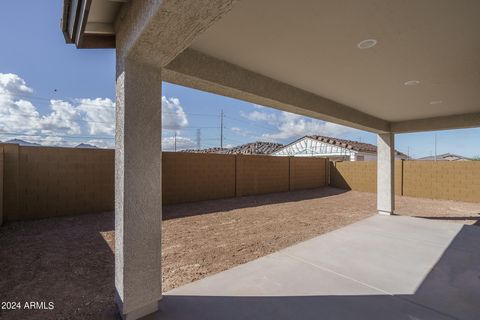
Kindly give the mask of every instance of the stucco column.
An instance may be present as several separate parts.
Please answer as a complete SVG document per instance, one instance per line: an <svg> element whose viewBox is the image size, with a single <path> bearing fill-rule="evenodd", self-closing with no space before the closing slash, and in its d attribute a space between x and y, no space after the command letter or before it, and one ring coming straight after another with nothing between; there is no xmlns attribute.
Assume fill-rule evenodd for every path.
<svg viewBox="0 0 480 320"><path fill-rule="evenodd" d="M125 319L136 319L158 310L158 302L161 298L161 219L162 215L161 184L161 71L129 59L117 56L116 107L116 141L115 164L115 283L117 295L116 300L120 312Z"/></svg>
<svg viewBox="0 0 480 320"><path fill-rule="evenodd" d="M394 187L394 162L395 158L394 154L395 146L393 133L386 133L384 134L378 134L377 139L377 209L379 214L385 214L389 215L394 213L395 198Z"/></svg>

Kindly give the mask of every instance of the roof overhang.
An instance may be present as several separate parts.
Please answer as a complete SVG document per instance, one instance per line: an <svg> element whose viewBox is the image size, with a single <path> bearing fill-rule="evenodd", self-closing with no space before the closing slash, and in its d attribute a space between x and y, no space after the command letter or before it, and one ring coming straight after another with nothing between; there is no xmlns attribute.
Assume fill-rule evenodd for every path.
<svg viewBox="0 0 480 320"><path fill-rule="evenodd" d="M66 41L80 48L119 48L145 63L163 69L162 78L170 82L377 133L388 132L400 133L476 127L480 126L480 38L478 32L480 25L480 2L475 0L460 0L388 1L364 0L326 1L306 0L299 3L287 0L195 0L129 1L127 6L124 0L64 0L62 27ZM359 45L366 39L376 39L376 46L365 49ZM127 41L119 41L128 32ZM123 42L131 46L122 48Z"/></svg>
<svg viewBox="0 0 480 320"><path fill-rule="evenodd" d="M63 5L63 10L61 26L65 39L67 43L73 43L79 48L115 48L115 20L122 6L128 0L64 0Z"/></svg>

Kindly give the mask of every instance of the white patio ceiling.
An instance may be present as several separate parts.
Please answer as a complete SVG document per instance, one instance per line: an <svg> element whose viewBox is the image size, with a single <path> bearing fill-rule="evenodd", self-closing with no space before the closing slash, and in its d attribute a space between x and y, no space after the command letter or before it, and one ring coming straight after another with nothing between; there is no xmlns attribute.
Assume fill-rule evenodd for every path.
<svg viewBox="0 0 480 320"><path fill-rule="evenodd" d="M373 116L392 122L476 112L480 111L480 1L422 0L399 1L357 0L325 1L312 0L292 1L266 0L244 0L235 5L231 11L197 38L190 47L198 51L268 77L346 105ZM374 39L378 43L370 49L359 49L357 44L366 39ZM405 85L405 81L420 81L417 85Z"/></svg>

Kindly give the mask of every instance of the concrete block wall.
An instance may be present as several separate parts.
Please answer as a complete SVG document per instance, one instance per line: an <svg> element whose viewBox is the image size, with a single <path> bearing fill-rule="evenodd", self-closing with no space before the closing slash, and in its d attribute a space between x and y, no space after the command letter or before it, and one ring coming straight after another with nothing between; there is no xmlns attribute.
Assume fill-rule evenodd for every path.
<svg viewBox="0 0 480 320"><path fill-rule="evenodd" d="M319 188L328 185L328 166L329 164L328 159L324 158L298 157L290 157L290 191L306 189Z"/></svg>
<svg viewBox="0 0 480 320"><path fill-rule="evenodd" d="M338 161L336 162L331 162L330 167L330 185L337 188L348 189L365 192L377 192L377 161L357 161L353 162L349 161ZM400 159L395 162L395 192L398 196L402 194L402 176L403 172L402 167L403 163Z"/></svg>
<svg viewBox="0 0 480 320"><path fill-rule="evenodd" d="M253 155L236 155L236 197L289 191L290 185L290 162L288 157L280 157Z"/></svg>
<svg viewBox="0 0 480 320"><path fill-rule="evenodd" d="M404 165L404 186L403 193L407 196L452 200L471 202L480 202L480 161L406 161Z"/></svg>
<svg viewBox="0 0 480 320"><path fill-rule="evenodd" d="M114 155L113 150L38 147L23 147L3 144L4 154L4 193L3 211L5 220L20 220L108 211L113 211L114 191L114 170L113 165Z"/></svg>
<svg viewBox="0 0 480 320"><path fill-rule="evenodd" d="M209 154L177 153L163 152L163 204L171 204L200 201L205 200L256 195L321 187L327 185L326 178L326 169L327 159L311 158L307 159L250 155L229 155Z"/></svg>
<svg viewBox="0 0 480 320"><path fill-rule="evenodd" d="M4 172L3 168L4 162L4 152L3 145L0 145L0 225L2 225L3 221L3 176Z"/></svg>
<svg viewBox="0 0 480 320"><path fill-rule="evenodd" d="M163 203L168 204L190 202L213 199L235 197L235 183L236 159L235 155L206 154L186 153L176 153L164 152L162 162L163 166L162 171L162 185Z"/></svg>
<svg viewBox="0 0 480 320"><path fill-rule="evenodd" d="M376 192L376 162L363 161L351 162L341 162L337 161L335 162L331 162L330 169L330 184L331 186L343 189L348 189L365 192Z"/></svg>
<svg viewBox="0 0 480 320"><path fill-rule="evenodd" d="M399 160L395 162L395 194L415 197L461 201L474 202L480 202L480 161L403 161ZM376 192L376 161L366 161L364 162L332 162L330 166L330 185L336 187L340 188L366 192Z"/></svg>
<svg viewBox="0 0 480 320"><path fill-rule="evenodd" d="M19 146L14 144L2 144L3 150L3 156L4 162L3 169L3 221L11 220L15 220L18 214L18 210L17 208L19 200L18 197L18 184L19 162Z"/></svg>
<svg viewBox="0 0 480 320"><path fill-rule="evenodd" d="M22 147L11 144L0 145L0 179L3 190L0 194L0 208L3 212L3 220L23 220L109 211L114 209L114 150L43 147ZM179 153L163 152L162 157L162 192L163 204L170 204L289 191L321 187L327 185L327 170L328 160L320 158L297 158L262 156Z"/></svg>

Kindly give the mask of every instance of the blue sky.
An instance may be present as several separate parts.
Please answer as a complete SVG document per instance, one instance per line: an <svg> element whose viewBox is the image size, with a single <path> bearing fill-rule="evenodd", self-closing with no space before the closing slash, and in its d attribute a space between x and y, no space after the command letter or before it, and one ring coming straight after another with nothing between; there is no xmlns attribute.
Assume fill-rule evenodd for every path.
<svg viewBox="0 0 480 320"><path fill-rule="evenodd" d="M61 0L50 1L26 0L2 0L0 6L0 142L17 137L47 145L73 146L83 141L105 147L113 147L115 82L115 56L113 50L78 50L72 45L67 45L60 30ZM329 135L376 144L376 138L374 134L283 112L241 101L170 84L163 83L163 108L164 112L163 149L172 150L174 137L176 133L178 148L197 148L197 131L200 130L201 148L220 146L220 112L224 110L224 146L232 146L257 140L287 143L307 134ZM416 157L433 155L435 135L437 135L437 154L449 152L470 156L480 155L480 129L457 130L397 135L397 149Z"/></svg>

